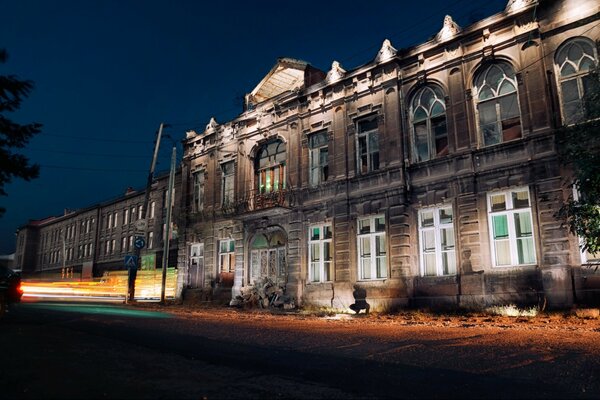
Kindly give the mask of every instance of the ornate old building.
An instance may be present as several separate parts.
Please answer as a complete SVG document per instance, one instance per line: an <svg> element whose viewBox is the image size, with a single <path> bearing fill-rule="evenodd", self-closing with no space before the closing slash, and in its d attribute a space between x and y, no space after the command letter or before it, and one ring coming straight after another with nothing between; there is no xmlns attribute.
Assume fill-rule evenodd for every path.
<svg viewBox="0 0 600 400"><path fill-rule="evenodd" d="M217 290L231 300L265 276L282 287L295 304L328 306L345 310L353 302L352 289L355 283L364 288L373 310L410 305L463 305L536 302L543 296L550 306L567 306L595 293L586 286L588 270L580 267L587 259L578 249L578 242L554 216L569 193L567 175L557 160L554 129L586 119L583 99L591 70L598 62L598 40L600 36L600 8L596 0L533 1L509 0L505 10L462 29L447 15L438 34L420 45L398 51L387 39L372 61L351 71L334 61L327 73L297 59L282 58L246 98L243 112L229 122L210 121L204 132L188 132L184 144L183 176L186 220L179 246L180 287Z"/></svg>

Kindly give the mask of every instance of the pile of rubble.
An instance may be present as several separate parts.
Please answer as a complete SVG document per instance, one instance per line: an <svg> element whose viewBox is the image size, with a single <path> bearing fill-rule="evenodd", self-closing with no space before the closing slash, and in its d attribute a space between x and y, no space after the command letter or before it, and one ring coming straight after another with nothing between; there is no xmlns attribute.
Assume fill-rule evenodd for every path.
<svg viewBox="0 0 600 400"><path fill-rule="evenodd" d="M276 283L268 277L264 277L255 281L253 286L242 287L241 294L237 296L231 301L230 305L240 307L257 307L265 309L271 307L276 308L291 309L295 308L295 303L293 298L285 293L285 285Z"/></svg>

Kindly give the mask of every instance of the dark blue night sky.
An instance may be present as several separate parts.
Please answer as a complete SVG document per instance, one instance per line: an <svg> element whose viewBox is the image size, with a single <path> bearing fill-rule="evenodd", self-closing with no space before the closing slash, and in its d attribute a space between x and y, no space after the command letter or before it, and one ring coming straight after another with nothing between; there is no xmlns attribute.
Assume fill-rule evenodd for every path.
<svg viewBox="0 0 600 400"><path fill-rule="evenodd" d="M388 0L355 1L283 2L279 1L205 2L186 0L145 1L139 0L35 0L0 0L0 46L9 52L8 62L0 66L0 74L11 74L34 81L35 89L18 112L7 116L20 123L40 122L44 130L22 152L41 166L40 178L29 182L17 180L7 186L8 196L0 199L7 212L0 221L0 255L14 252L15 230L29 220L62 214L65 208L77 209L120 196L129 187L142 188L145 183L152 154L154 137L161 121L173 125L166 132L179 142L189 129L203 130L212 115L219 122L227 121L242 112L241 99L257 85L281 56L300 59L328 72L334 59L348 71L373 59L386 37L399 49L423 42L440 30L445 15L449 14L463 27L503 10L508 0L473 1L469 0L392 1ZM171 144L164 140L159 157L158 170L168 170Z"/></svg>

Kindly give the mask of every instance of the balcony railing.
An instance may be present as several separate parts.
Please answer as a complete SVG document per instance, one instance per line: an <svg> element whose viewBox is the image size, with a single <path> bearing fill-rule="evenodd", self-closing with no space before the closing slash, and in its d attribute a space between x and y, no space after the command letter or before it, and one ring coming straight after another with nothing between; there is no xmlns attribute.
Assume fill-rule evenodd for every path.
<svg viewBox="0 0 600 400"><path fill-rule="evenodd" d="M223 204L222 209L223 213L228 215L239 214L278 207L289 208L292 203L292 192L289 188L285 188L264 193L260 193L258 190L254 189L245 193L238 195L236 201L229 204Z"/></svg>

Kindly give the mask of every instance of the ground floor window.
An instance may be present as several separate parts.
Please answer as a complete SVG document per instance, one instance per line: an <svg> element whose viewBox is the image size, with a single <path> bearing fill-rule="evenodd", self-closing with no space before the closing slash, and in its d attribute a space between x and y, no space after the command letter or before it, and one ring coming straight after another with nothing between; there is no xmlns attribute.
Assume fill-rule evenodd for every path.
<svg viewBox="0 0 600 400"><path fill-rule="evenodd" d="M233 272L235 268L235 241L232 239L225 239L219 241L219 264L221 272Z"/></svg>
<svg viewBox="0 0 600 400"><path fill-rule="evenodd" d="M489 193L487 197L492 251L494 266L505 266L535 264L536 260L533 232L532 217L529 188L519 188L506 191Z"/></svg>
<svg viewBox="0 0 600 400"><path fill-rule="evenodd" d="M359 280L382 279L387 277L387 258L385 228L385 217L381 215L358 219L358 250Z"/></svg>
<svg viewBox="0 0 600 400"><path fill-rule="evenodd" d="M310 262L309 271L309 282L326 282L334 280L332 257L332 230L330 224L323 225L311 226L309 230L309 258Z"/></svg>
<svg viewBox="0 0 600 400"><path fill-rule="evenodd" d="M422 276L437 276L452 275L456 274L455 237L453 223L453 214L451 205L420 210L419 216L420 263Z"/></svg>

